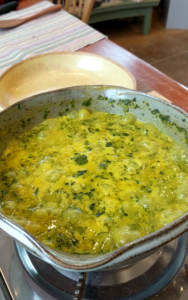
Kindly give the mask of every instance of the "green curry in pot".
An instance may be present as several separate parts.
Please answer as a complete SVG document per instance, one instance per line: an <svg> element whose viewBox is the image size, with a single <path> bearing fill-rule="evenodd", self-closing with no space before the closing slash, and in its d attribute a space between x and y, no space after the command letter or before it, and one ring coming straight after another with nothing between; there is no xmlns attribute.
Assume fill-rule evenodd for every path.
<svg viewBox="0 0 188 300"><path fill-rule="evenodd" d="M103 253L111 251L133 240L148 234L162 227L178 218L188 210L188 191L187 187L188 177L188 150L177 144L168 136L159 131L154 124L139 122L133 114L115 115L103 112L90 113L86 108L55 119L48 119L10 142L3 154L0 161L1 168L0 175L0 211L29 231L47 246L72 253Z"/></svg>

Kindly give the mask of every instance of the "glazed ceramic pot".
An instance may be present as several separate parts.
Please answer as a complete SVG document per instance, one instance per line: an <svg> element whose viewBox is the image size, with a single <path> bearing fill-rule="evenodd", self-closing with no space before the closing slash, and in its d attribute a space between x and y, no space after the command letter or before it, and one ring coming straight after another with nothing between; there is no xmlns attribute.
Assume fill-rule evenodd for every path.
<svg viewBox="0 0 188 300"><path fill-rule="evenodd" d="M128 109L140 120L146 122L153 122L162 131L182 145L186 145L188 127L188 114L179 108L165 101L154 98L145 94L119 87L109 86L80 86L48 92L30 97L11 106L0 113L0 153L3 152L8 142L12 139L38 124L42 122L46 116L51 117L58 117L59 115L66 114L67 108L77 110L81 109L83 102L90 98L88 109L95 112L95 110L108 112L114 114L123 114ZM0 212L0 228L10 235L30 252L55 267L60 270L65 269L81 271L90 271L116 267L117 264L131 264L149 255L168 242L188 230L188 212L173 222L154 232L131 242L109 253L91 255L87 254L81 255L68 253L51 249L44 245L31 234Z"/></svg>

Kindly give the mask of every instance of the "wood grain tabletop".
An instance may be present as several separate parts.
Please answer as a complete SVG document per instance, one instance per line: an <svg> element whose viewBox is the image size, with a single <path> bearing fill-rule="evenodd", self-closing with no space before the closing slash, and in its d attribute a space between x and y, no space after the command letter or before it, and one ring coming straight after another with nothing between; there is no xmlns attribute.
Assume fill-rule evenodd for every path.
<svg viewBox="0 0 188 300"><path fill-rule="evenodd" d="M168 99L173 103L179 106L188 112L188 89L167 76L159 71L149 64L117 45L108 39L103 40L98 42L84 48L80 50L85 52L97 54L102 56L107 57L117 62L127 69L132 73L135 78L137 82L137 88L139 91L139 86L145 86L146 91L152 90L156 91L163 96Z"/></svg>
<svg viewBox="0 0 188 300"><path fill-rule="evenodd" d="M119 46L108 39L104 39L100 41L79 50L84 52L96 54L109 58L113 60L129 70L135 78L137 82L137 89L141 91L147 92L152 90L160 94L171 101L171 102L187 111L188 113L188 87L183 86L155 68L149 64L134 55L125 49ZM21 9L42 1L43 0L19 0L19 4L18 9Z"/></svg>

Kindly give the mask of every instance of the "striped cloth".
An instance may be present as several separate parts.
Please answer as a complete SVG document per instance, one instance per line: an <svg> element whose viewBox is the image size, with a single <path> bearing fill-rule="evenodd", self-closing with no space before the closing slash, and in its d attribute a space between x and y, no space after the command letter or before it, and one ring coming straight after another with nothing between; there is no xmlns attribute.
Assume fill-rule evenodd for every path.
<svg viewBox="0 0 188 300"><path fill-rule="evenodd" d="M49 52L72 51L80 49L90 44L92 44L106 37L105 36L88 25L87 25L75 17L62 10L61 11L50 13L14 28L6 29L0 29L0 75L9 67L18 62L24 59L35 55ZM24 18L49 7L54 5L48 1L42 1L28 8L8 13L0 16L0 20L7 19Z"/></svg>

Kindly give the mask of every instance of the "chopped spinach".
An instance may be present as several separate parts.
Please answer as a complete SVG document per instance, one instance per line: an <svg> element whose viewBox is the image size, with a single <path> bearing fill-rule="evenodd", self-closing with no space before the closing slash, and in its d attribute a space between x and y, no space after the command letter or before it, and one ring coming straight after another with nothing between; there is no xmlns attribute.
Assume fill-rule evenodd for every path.
<svg viewBox="0 0 188 300"><path fill-rule="evenodd" d="M108 147L113 147L111 142L107 142L105 146Z"/></svg>
<svg viewBox="0 0 188 300"><path fill-rule="evenodd" d="M171 124L169 123L171 123L171 119L170 116L166 115L164 115L160 114L159 117L163 122Z"/></svg>
<svg viewBox="0 0 188 300"><path fill-rule="evenodd" d="M73 246L71 244L71 240L64 236L65 235L59 234L56 239L57 248L60 249L63 247L69 247Z"/></svg>
<svg viewBox="0 0 188 300"><path fill-rule="evenodd" d="M95 205L94 201L93 203L89 204L88 208L91 210L93 210L95 206Z"/></svg>
<svg viewBox="0 0 188 300"><path fill-rule="evenodd" d="M124 212L123 213L124 216L128 216L128 214Z"/></svg>
<svg viewBox="0 0 188 300"><path fill-rule="evenodd" d="M37 196L39 191L39 190L38 186L34 192L34 195Z"/></svg>
<svg viewBox="0 0 188 300"><path fill-rule="evenodd" d="M50 112L49 110L45 110L43 116L44 119L48 119L47 118Z"/></svg>
<svg viewBox="0 0 188 300"><path fill-rule="evenodd" d="M140 189L144 191L148 191L146 192L150 193L153 191L151 189L145 186L141 186L141 188Z"/></svg>
<svg viewBox="0 0 188 300"><path fill-rule="evenodd" d="M107 167L108 166L104 163L100 163L99 166L100 169L106 169Z"/></svg>
<svg viewBox="0 0 188 300"><path fill-rule="evenodd" d="M91 104L92 99L90 97L89 99L83 102L82 105L83 106L90 106Z"/></svg>
<svg viewBox="0 0 188 300"><path fill-rule="evenodd" d="M124 105L128 106L132 104L132 100L131 100L125 99L127 100L120 100L120 102Z"/></svg>
<svg viewBox="0 0 188 300"><path fill-rule="evenodd" d="M101 95L100 94L97 98L97 100L108 100L108 97L103 96Z"/></svg>
<svg viewBox="0 0 188 300"><path fill-rule="evenodd" d="M79 156L78 156L73 160L77 163L75 164L82 165L89 163L88 162L87 156L85 155L81 155Z"/></svg>
<svg viewBox="0 0 188 300"><path fill-rule="evenodd" d="M78 177L82 175L88 171L86 170L82 170L78 171L75 175L74 173L73 177Z"/></svg>
<svg viewBox="0 0 188 300"><path fill-rule="evenodd" d="M96 214L94 215L97 217L99 217L105 213L105 211L101 211Z"/></svg>
<svg viewBox="0 0 188 300"><path fill-rule="evenodd" d="M154 115L155 115L160 113L161 112L157 109L155 109L150 112Z"/></svg>
<svg viewBox="0 0 188 300"><path fill-rule="evenodd" d="M73 199L76 200L82 200L83 198L83 192L79 192L79 193L74 192L73 195Z"/></svg>

